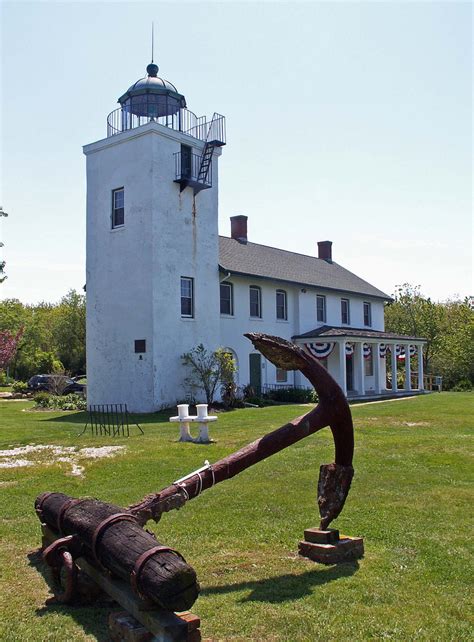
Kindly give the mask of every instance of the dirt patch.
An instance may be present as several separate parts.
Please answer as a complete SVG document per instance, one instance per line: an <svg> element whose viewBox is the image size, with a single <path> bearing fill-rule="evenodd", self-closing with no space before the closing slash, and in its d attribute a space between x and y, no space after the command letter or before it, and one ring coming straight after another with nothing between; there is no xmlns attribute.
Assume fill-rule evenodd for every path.
<svg viewBox="0 0 474 642"><path fill-rule="evenodd" d="M85 460L115 457L116 455L121 454L125 451L125 446L113 446L91 447L80 448L51 445L35 445L31 444L26 446L11 448L7 450L0 450L0 468L8 469L39 465L50 465L58 462L66 464L66 474L74 476L83 476L85 468L82 464Z"/></svg>

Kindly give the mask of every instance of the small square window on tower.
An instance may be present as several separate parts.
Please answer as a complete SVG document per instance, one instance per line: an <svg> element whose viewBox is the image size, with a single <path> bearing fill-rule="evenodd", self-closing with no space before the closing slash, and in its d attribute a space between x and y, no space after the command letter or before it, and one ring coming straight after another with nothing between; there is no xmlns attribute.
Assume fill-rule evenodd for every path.
<svg viewBox="0 0 474 642"><path fill-rule="evenodd" d="M134 344L135 348L135 353L146 353L146 340L144 339L138 339L140 340L135 340Z"/></svg>

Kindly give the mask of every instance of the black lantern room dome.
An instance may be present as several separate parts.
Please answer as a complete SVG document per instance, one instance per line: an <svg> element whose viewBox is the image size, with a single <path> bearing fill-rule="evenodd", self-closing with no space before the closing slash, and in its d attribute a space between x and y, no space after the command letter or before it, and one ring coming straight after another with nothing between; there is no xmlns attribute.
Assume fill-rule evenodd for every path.
<svg viewBox="0 0 474 642"><path fill-rule="evenodd" d="M158 66L152 62L146 68L147 76L136 81L118 100L121 105L123 110L137 116L152 118L159 118L165 116L171 116L175 114L182 108L186 108L186 101L184 95L180 94L172 83L157 76L159 70Z"/></svg>

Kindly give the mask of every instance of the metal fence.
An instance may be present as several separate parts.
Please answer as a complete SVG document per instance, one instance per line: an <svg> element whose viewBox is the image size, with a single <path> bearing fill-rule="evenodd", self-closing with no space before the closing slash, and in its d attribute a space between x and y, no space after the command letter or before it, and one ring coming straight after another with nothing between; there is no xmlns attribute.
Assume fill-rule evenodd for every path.
<svg viewBox="0 0 474 642"><path fill-rule="evenodd" d="M131 129L139 127L150 122L155 122L161 125L180 132L184 133L202 141L217 141L221 144L225 144L226 140L225 116L215 113L210 121L206 116L197 117L193 112L184 108L179 109L177 113L158 117L148 116L150 115L142 116L134 114L127 108L118 108L110 113L107 118L107 138Z"/></svg>

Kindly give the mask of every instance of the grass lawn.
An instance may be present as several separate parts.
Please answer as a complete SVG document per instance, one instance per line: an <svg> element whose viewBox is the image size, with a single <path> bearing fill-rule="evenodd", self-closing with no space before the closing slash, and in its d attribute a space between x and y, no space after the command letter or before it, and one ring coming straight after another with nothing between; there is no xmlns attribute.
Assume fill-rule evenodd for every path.
<svg viewBox="0 0 474 642"><path fill-rule="evenodd" d="M389 639L394 640L473 640L472 611L472 515L473 495L472 437L473 395L468 393L443 393L399 401L352 406L356 432L355 477L343 514L332 524L346 534L364 536L366 555L357 563L326 567L297 557L296 550L304 528L317 525L316 489L319 465L333 460L332 438L327 428L207 492L180 510L165 514L159 524L149 523L161 541L183 553L197 573L203 590L192 611L201 617L203 637L218 640L300 641ZM93 496L125 506L201 466L206 458L212 462L309 409L297 405L223 412L209 430L218 443L207 445L177 443L178 425L170 425L162 414L139 418L146 435L122 439L77 437L85 421L85 413L23 412L32 402L0 401L0 449L33 444L52 444L70 447L125 445L125 452L109 459L81 461L84 476L70 476L70 464L53 460L47 450L35 455L35 465L0 470L0 639L8 641L47 641L106 640L108 607L68 607L44 603L51 595L33 554L40 542L40 525L33 508L35 496L46 490L62 491L75 496Z"/></svg>

